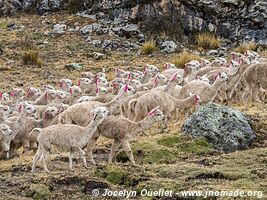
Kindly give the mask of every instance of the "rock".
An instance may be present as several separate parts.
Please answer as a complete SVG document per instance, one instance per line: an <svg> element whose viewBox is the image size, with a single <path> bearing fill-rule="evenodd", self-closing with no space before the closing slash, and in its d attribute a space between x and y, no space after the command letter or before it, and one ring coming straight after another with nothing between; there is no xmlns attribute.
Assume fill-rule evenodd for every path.
<svg viewBox="0 0 267 200"><path fill-rule="evenodd" d="M176 51L177 47L176 43L172 41L166 41L162 43L160 47L161 51L162 51L166 53L174 53Z"/></svg>
<svg viewBox="0 0 267 200"><path fill-rule="evenodd" d="M80 32L83 34L94 33L98 34L98 35L107 33L108 32L108 28L104 27L102 24L96 23L92 23L94 24L87 25L80 29Z"/></svg>
<svg viewBox="0 0 267 200"><path fill-rule="evenodd" d="M251 127L248 122L248 120L245 115L241 112L235 109L228 107L219 105L214 103L211 103L204 106L199 107L195 113L186 120L182 127L182 131L186 134L192 135L192 137L197 138L204 137L212 145L218 150L228 152L232 152L236 150L244 149L254 141L256 137Z"/></svg>
<svg viewBox="0 0 267 200"><path fill-rule="evenodd" d="M75 63L69 63L71 64L67 64L63 67L65 68L69 70L69 71L76 70L77 70L77 71L82 69L83 68L81 64Z"/></svg>
<svg viewBox="0 0 267 200"><path fill-rule="evenodd" d="M55 24L53 27L53 33L56 34L64 34L65 32L66 27L67 29L67 25L63 24Z"/></svg>
<svg viewBox="0 0 267 200"><path fill-rule="evenodd" d="M122 37L130 38L139 34L140 32L140 31L138 27L138 25L134 24L128 24L124 25L120 25L111 29L113 33L114 33L119 36Z"/></svg>
<svg viewBox="0 0 267 200"><path fill-rule="evenodd" d="M42 0L38 3L37 4L36 8L38 13L42 15L46 13L46 12L57 11L62 9L63 7L64 0Z"/></svg>
<svg viewBox="0 0 267 200"><path fill-rule="evenodd" d="M10 30L15 30L24 29L25 27L26 26L16 24L14 23L10 23L7 25L7 29Z"/></svg>
<svg viewBox="0 0 267 200"><path fill-rule="evenodd" d="M219 52L218 50L211 50L207 52L208 55L213 56L218 56Z"/></svg>
<svg viewBox="0 0 267 200"><path fill-rule="evenodd" d="M93 58L97 60L99 60L103 58L104 56L104 54L96 52L93 52Z"/></svg>
<svg viewBox="0 0 267 200"><path fill-rule="evenodd" d="M241 2L241 0L221 0L221 3L232 4L236 6L238 6Z"/></svg>

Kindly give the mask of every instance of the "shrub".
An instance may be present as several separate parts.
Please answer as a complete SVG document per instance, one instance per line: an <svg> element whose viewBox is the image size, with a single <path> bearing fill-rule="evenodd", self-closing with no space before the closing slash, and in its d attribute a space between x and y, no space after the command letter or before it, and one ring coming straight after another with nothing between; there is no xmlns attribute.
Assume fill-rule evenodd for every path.
<svg viewBox="0 0 267 200"><path fill-rule="evenodd" d="M23 63L26 65L36 65L41 66L42 64L42 62L39 57L39 53L36 51L29 51L25 53L22 58L23 59Z"/></svg>
<svg viewBox="0 0 267 200"><path fill-rule="evenodd" d="M160 16L156 16L150 15L145 17L145 19L142 23L143 31L147 34L151 36L157 36L161 35L169 36L173 39L175 40L182 41L184 33L183 30L181 21L181 12L180 10L176 10L171 13L172 14L167 14Z"/></svg>
<svg viewBox="0 0 267 200"><path fill-rule="evenodd" d="M142 49L141 49L143 54L150 54L157 50L155 42L152 40L150 41L148 41L144 43Z"/></svg>
<svg viewBox="0 0 267 200"><path fill-rule="evenodd" d="M184 67L185 64L193 60L197 60L200 61L201 57L197 55L184 51L185 52L183 52L176 57L171 60L171 62L175 64L176 67L182 67L180 68Z"/></svg>
<svg viewBox="0 0 267 200"><path fill-rule="evenodd" d="M200 33L196 36L196 40L198 47L200 47L206 49L215 49L220 47L221 45L221 39L213 34L208 32L203 32L205 33Z"/></svg>
<svg viewBox="0 0 267 200"><path fill-rule="evenodd" d="M241 44L241 45L234 49L234 51L239 53L243 53L247 50L249 50L256 51L258 46L256 43L257 42L251 41L250 42L244 43Z"/></svg>

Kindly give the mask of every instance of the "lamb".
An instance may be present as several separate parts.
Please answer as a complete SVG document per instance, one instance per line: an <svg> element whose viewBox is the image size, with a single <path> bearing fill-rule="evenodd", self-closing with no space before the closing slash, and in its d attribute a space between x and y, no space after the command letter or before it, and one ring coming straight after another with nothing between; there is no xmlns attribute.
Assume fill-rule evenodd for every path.
<svg viewBox="0 0 267 200"><path fill-rule="evenodd" d="M181 88L179 94L178 92L177 97L182 98L186 98L188 94L188 93L192 92L193 93L198 93L201 99L202 103L206 104L207 103L212 102L216 96L219 90L222 86L228 79L228 77L226 73L224 72L217 74L215 82L211 85L208 83L204 81L194 80L188 83Z"/></svg>
<svg viewBox="0 0 267 200"><path fill-rule="evenodd" d="M10 144L11 140L16 136L13 133L13 132L7 124L0 124L0 152L4 152L5 154L6 159L9 159L10 155L9 154L10 148Z"/></svg>
<svg viewBox="0 0 267 200"><path fill-rule="evenodd" d="M139 122L134 122L122 117L119 117L112 115L106 118L98 128L94 134L90 142L87 146L88 151L90 160L94 165L95 163L93 156L93 151L96 141L100 135L113 140L112 146L108 161L110 164L112 161L114 156L118 150L121 144L123 149L126 153L132 164L135 164L135 162L129 142L130 139L136 137L138 133L150 128L156 122L162 121L165 118L162 112L156 107L149 112L144 119Z"/></svg>
<svg viewBox="0 0 267 200"><path fill-rule="evenodd" d="M129 102L129 113L134 113L133 115L135 116L134 121L137 122L143 119L148 111L157 106L160 106L161 110L166 117L165 124L164 122L165 128L167 127L167 121L171 114L174 114L177 109L185 109L193 107L196 103L197 105L199 101L200 100L198 95L192 95L183 99L176 99L169 94L165 92L147 92L147 93L143 95L137 99L134 99Z"/></svg>
<svg viewBox="0 0 267 200"><path fill-rule="evenodd" d="M51 124L61 123L64 124L76 124L81 126L85 126L88 125L90 118L89 120L87 116L91 113L89 112L96 107L100 106L104 106L107 107L112 114L117 114L119 111L119 106L127 94L131 93L132 89L130 86L127 85L123 87L122 88L117 96L111 101L107 103L102 103L97 101L93 101L85 102L79 104L75 104L71 106L66 110L60 114L57 121L54 120Z"/></svg>
<svg viewBox="0 0 267 200"><path fill-rule="evenodd" d="M82 149L86 147L88 143L91 139L94 133L98 127L104 120L109 114L108 110L104 107L98 107L91 111L92 115L93 113L93 118L90 123L86 127L82 127L77 125L71 124L57 125L51 126L41 130L37 138L38 144L39 144L37 152L33 159L32 172L36 172L35 171L36 162L39 160L43 162L43 167L46 172L49 173L46 163L47 158L53 144L57 149L68 151L70 152L69 159L69 169L73 171L73 165L72 160L75 152L80 152L83 158L84 166L87 167L86 156L85 158L85 153ZM91 116L86 116L89 117Z"/></svg>
<svg viewBox="0 0 267 200"><path fill-rule="evenodd" d="M46 105L54 101L56 97L56 92L55 90L51 90L49 89L45 91L40 97L35 100L35 104L38 105Z"/></svg>

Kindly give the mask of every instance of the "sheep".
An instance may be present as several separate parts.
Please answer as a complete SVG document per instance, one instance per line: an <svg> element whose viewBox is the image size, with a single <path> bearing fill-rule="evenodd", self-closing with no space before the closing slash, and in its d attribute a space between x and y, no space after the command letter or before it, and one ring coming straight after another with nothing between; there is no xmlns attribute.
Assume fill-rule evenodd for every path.
<svg viewBox="0 0 267 200"><path fill-rule="evenodd" d="M172 95L172 97L175 91L175 88L177 84L181 84L183 81L184 80L180 74L176 73L172 75L172 76L169 80L168 84L166 85L157 87L152 89L151 91L163 91L168 93Z"/></svg>
<svg viewBox="0 0 267 200"><path fill-rule="evenodd" d="M175 66L176 65L168 62L167 63L166 62L164 66L166 70L169 69L177 69L177 67Z"/></svg>
<svg viewBox="0 0 267 200"><path fill-rule="evenodd" d="M91 80L94 80L95 79L95 75L91 72L83 72L82 76L83 74L83 77L87 78Z"/></svg>
<svg viewBox="0 0 267 200"><path fill-rule="evenodd" d="M17 99L23 97L25 95L25 91L21 88L13 88L10 94L10 95L14 100L14 98Z"/></svg>
<svg viewBox="0 0 267 200"><path fill-rule="evenodd" d="M3 105L0 104L0 112L2 112L5 117L9 117L13 112L11 108L9 106ZM1 124L1 119L0 122Z"/></svg>
<svg viewBox="0 0 267 200"><path fill-rule="evenodd" d="M10 149L10 156L12 156L16 154L16 149L18 149L24 141L24 139L23 135L20 134L21 129L22 129L24 124L27 119L27 116L29 116L35 113L36 110L35 110L34 106L27 104L25 104L21 114L17 117L6 118L4 122L6 124L10 127L14 134L14 138L11 142Z"/></svg>
<svg viewBox="0 0 267 200"><path fill-rule="evenodd" d="M137 122L143 119L148 111L157 106L160 106L161 110L166 117L165 123L164 124L164 128L168 127L167 126L166 122L167 124L168 117L169 117L173 114L174 114L177 109L188 109L192 107L199 102L200 99L198 95L192 95L188 97L184 97L184 99L177 99L165 92L147 92L147 93L143 95L137 99L134 99L129 102L129 108L128 113L134 113L133 115L135 116L133 121Z"/></svg>
<svg viewBox="0 0 267 200"><path fill-rule="evenodd" d="M107 103L102 103L97 101L93 101L85 102L79 104L75 104L71 106L63 112L58 116L58 120L56 117L55 120L50 124L55 124L59 123L66 124L77 124L81 126L86 126L89 122L88 116L91 110L98 106L103 106L107 107L112 114L117 114L119 111L119 106L127 94L131 93L132 89L130 86L127 85L123 87L122 88L117 96L111 101Z"/></svg>
<svg viewBox="0 0 267 200"><path fill-rule="evenodd" d="M42 129L37 138L38 144L38 149L36 154L33 159L32 172L36 172L35 171L36 162L39 160L43 162L43 167L46 172L49 173L49 171L46 164L46 160L53 144L57 149L68 151L70 152L69 157L69 169L73 171L73 165L72 160L75 152L80 152L83 158L84 165L87 169L87 164L86 160L85 153L82 149L86 147L88 143L91 139L94 133L98 127L109 114L107 108L103 107L98 107L91 111L92 115L93 113L93 118L90 123L86 127L82 127L77 125L72 124L56 125L52 126ZM89 115L86 117L90 117Z"/></svg>
<svg viewBox="0 0 267 200"><path fill-rule="evenodd" d="M41 93L40 89L32 87L29 87L27 93L26 98L25 96L25 100L31 101L35 101L36 99L36 98L40 97Z"/></svg>
<svg viewBox="0 0 267 200"><path fill-rule="evenodd" d="M10 99L9 94L8 93L4 93L0 92L0 101L9 101Z"/></svg>
<svg viewBox="0 0 267 200"><path fill-rule="evenodd" d="M144 94L148 92L149 91L140 91L138 92L133 95L131 95L125 98L124 100L120 105L120 112L121 116L127 118L132 119L135 117L131 115L132 114L128 112L129 108L129 106L128 108L129 102L130 100L138 98Z"/></svg>
<svg viewBox="0 0 267 200"><path fill-rule="evenodd" d="M72 81L69 79L60 79L59 83L60 85L60 89L63 91L68 92L70 87L72 86Z"/></svg>
<svg viewBox="0 0 267 200"><path fill-rule="evenodd" d="M56 92L55 90L51 90L49 89L45 91L40 97L35 100L34 104L37 105L46 105L54 101L56 97Z"/></svg>
<svg viewBox="0 0 267 200"><path fill-rule="evenodd" d="M219 90L222 86L228 79L228 77L226 73L224 72L217 74L215 82L211 85L208 83L204 81L196 80L194 80L188 83L182 87L177 95L177 97L182 98L186 98L188 94L188 93L192 92L193 93L198 93L200 97L203 104L205 104L213 101L217 94Z"/></svg>
<svg viewBox="0 0 267 200"><path fill-rule="evenodd" d="M111 151L109 155L108 162L112 163L113 158L116 153L122 144L123 149L126 153L132 164L135 164L135 162L129 142L130 139L136 137L138 133L150 128L156 122L162 121L165 118L162 112L156 107L149 112L140 122L133 122L128 119L123 117L119 117L112 115L106 118L99 126L95 133L94 133L92 138L87 146L87 150L89 155L90 161L95 164L93 157L93 151L95 144L97 140L100 135L113 140Z"/></svg>
<svg viewBox="0 0 267 200"><path fill-rule="evenodd" d="M9 154L10 148L10 144L11 140L16 136L13 133L13 132L7 124L0 124L0 152L4 152L6 154L5 157L7 159L9 159L10 155Z"/></svg>
<svg viewBox="0 0 267 200"><path fill-rule="evenodd" d="M244 100L246 105L247 105L250 99L252 103L255 99L259 99L258 95L259 95L260 90L266 90L267 88L267 83L266 79L267 75L267 62L263 62L263 63L256 64L248 67L244 72L242 76L242 77L244 84L245 89L242 100Z"/></svg>
<svg viewBox="0 0 267 200"><path fill-rule="evenodd" d="M89 86L90 88L90 86L93 82L93 80L88 78L81 78L78 80L78 84L77 85L82 89L80 90L85 91Z"/></svg>
<svg viewBox="0 0 267 200"><path fill-rule="evenodd" d="M144 84L142 84L138 87L137 88L138 92L141 88L141 90L147 89L151 89L156 87L165 85L167 83L168 79L166 78L167 77L161 74L156 74L150 81Z"/></svg>
<svg viewBox="0 0 267 200"><path fill-rule="evenodd" d="M67 109L69 106L69 105L61 103L51 103L47 105L35 105L36 111L35 117L38 119L42 119L42 118L44 114L47 109L47 108L52 107L56 107L58 111L58 113L60 113Z"/></svg>
<svg viewBox="0 0 267 200"><path fill-rule="evenodd" d="M159 72L159 70L156 66L148 64L146 64L144 68L144 75L141 81L141 83L146 83L154 76Z"/></svg>

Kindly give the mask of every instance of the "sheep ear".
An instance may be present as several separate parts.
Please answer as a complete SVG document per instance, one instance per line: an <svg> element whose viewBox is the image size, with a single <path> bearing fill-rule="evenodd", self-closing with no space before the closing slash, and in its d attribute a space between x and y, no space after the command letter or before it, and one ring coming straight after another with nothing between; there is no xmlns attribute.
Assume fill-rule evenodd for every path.
<svg viewBox="0 0 267 200"><path fill-rule="evenodd" d="M151 110L148 114L148 116L150 116L154 115L156 111L160 106L157 106L157 107Z"/></svg>
<svg viewBox="0 0 267 200"><path fill-rule="evenodd" d="M125 91L123 92L127 92L129 87L128 84L126 84L123 90Z"/></svg>
<svg viewBox="0 0 267 200"><path fill-rule="evenodd" d="M170 81L174 81L177 77L177 73L175 73L175 75L174 73L170 79Z"/></svg>
<svg viewBox="0 0 267 200"><path fill-rule="evenodd" d="M2 99L3 94L4 93L0 92L0 99Z"/></svg>

